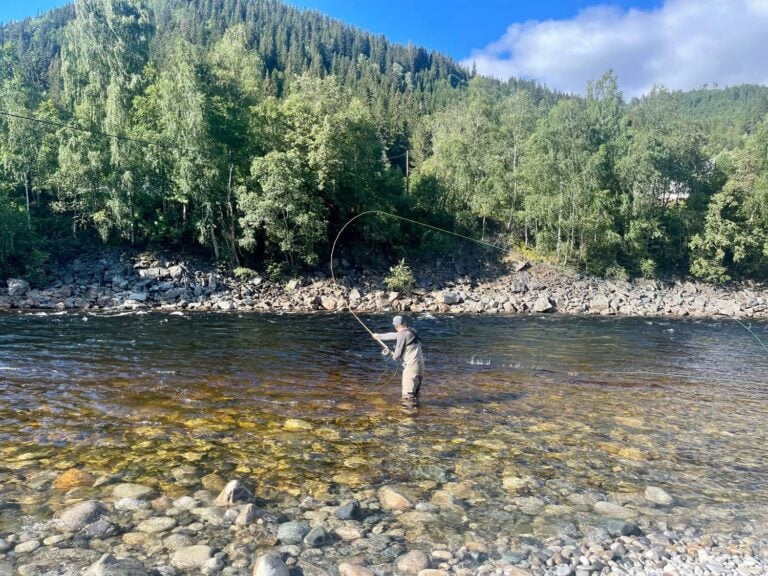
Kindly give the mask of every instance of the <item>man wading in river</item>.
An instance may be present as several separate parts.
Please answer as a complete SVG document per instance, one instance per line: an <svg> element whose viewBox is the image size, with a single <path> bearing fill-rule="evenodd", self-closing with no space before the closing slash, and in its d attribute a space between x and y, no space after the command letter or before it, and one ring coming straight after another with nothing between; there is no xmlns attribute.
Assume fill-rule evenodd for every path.
<svg viewBox="0 0 768 576"><path fill-rule="evenodd" d="M395 348L392 354L394 360L401 360L403 365L402 384L402 406L409 408L414 408L418 406L420 389L424 372L424 362L420 339L416 332L406 324L402 316L397 315L392 319L396 332L373 334L374 337L381 341L396 341Z"/></svg>

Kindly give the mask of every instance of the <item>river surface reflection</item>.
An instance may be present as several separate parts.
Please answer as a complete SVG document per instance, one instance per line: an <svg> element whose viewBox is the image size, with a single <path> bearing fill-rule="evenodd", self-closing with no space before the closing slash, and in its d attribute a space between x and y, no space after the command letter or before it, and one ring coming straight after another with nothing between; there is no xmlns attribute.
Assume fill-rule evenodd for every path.
<svg viewBox="0 0 768 576"><path fill-rule="evenodd" d="M478 532L540 533L586 529L595 518L583 503L606 498L622 504L648 522L684 523L707 529L747 530L768 518L768 352L757 339L768 342L768 324L713 320L607 319L552 317L419 317L413 321L424 342L427 365L422 408L414 416L399 409L399 373L350 315L148 315L119 316L0 316L0 531L13 528L25 518L48 517L66 498L52 487L59 472L77 466L96 476L153 484L171 494L180 490L171 471L180 466L193 466L200 476L212 472L247 480L266 503L310 494L322 498L392 483L410 484L426 491L447 488L471 504L468 514ZM647 486L659 486L675 497L674 506L660 508L642 498ZM388 331L389 316L365 317L372 330ZM533 513L527 496L542 501Z"/></svg>

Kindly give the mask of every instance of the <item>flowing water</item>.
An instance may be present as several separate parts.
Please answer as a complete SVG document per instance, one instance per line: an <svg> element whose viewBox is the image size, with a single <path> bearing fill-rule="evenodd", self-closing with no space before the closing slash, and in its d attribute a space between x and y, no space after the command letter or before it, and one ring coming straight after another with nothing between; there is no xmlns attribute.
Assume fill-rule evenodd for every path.
<svg viewBox="0 0 768 576"><path fill-rule="evenodd" d="M173 495L181 491L172 470L191 465L198 476L213 472L247 481L266 506L308 495L331 499L387 484L408 485L425 498L443 489L471 504L462 520L480 535L583 533L597 521L590 504L602 499L620 503L643 521L750 533L768 517L768 352L757 339L768 342L768 323L739 324L732 320L674 320L511 317L419 317L413 322L423 338L427 365L422 407L414 414L399 409L399 375L376 344L349 315L149 315L112 316L0 316L0 532L35 518L49 518L66 497L53 489L53 480L64 470L76 466L98 477L151 484ZM672 506L657 507L642 496L647 486L660 486L676 499ZM365 317L371 329L388 332L388 316ZM451 518L447 515L435 530L451 531Z"/></svg>

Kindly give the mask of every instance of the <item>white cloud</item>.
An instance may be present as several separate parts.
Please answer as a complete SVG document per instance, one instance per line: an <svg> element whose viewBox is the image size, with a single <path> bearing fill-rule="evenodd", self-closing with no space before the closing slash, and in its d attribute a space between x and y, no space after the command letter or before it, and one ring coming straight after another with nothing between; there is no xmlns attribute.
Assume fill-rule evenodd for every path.
<svg viewBox="0 0 768 576"><path fill-rule="evenodd" d="M462 63L468 67L475 64L479 73L505 79L511 76L533 79L562 91L583 93L589 80L598 78L610 68L616 73L625 95L636 96L647 92L657 83L671 89L690 89L717 83L722 86L743 83L768 83L768 0L665 0L663 6L652 11L624 10L609 6L597 6L585 9L571 20L533 21L511 25L502 38L481 50L475 51Z"/></svg>

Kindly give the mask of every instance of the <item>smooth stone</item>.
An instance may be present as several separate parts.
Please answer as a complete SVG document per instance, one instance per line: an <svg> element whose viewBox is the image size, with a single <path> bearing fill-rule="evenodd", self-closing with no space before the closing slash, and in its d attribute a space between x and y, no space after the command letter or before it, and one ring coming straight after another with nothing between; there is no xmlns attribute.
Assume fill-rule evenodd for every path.
<svg viewBox="0 0 768 576"><path fill-rule="evenodd" d="M399 557L396 562L396 565L398 572L406 575L416 576L423 570L429 568L429 557L422 551L418 550L414 550L404 555Z"/></svg>
<svg viewBox="0 0 768 576"><path fill-rule="evenodd" d="M145 499L151 497L156 491L151 487L143 485L130 483L123 483L114 487L112 494L113 498L118 499L126 498L141 499Z"/></svg>
<svg viewBox="0 0 768 576"><path fill-rule="evenodd" d="M419 572L417 576L448 576L448 572L444 570L436 569L431 569L427 568L429 569L424 569Z"/></svg>
<svg viewBox="0 0 768 576"><path fill-rule="evenodd" d="M282 560L280 557L275 554L266 554L258 558L253 570L253 576L289 576L290 574L288 567Z"/></svg>
<svg viewBox="0 0 768 576"><path fill-rule="evenodd" d="M258 517L256 505L252 504L248 504L244 506L235 520L235 525L240 526L246 526L254 522Z"/></svg>
<svg viewBox="0 0 768 576"><path fill-rule="evenodd" d="M190 510L198 506L199 504L195 499L188 496L184 496L173 501L173 507L183 510Z"/></svg>
<svg viewBox="0 0 768 576"><path fill-rule="evenodd" d="M92 486L95 480L93 476L77 468L72 468L65 471L55 479L53 485L55 489L62 490L69 490L78 487L85 487Z"/></svg>
<svg viewBox="0 0 768 576"><path fill-rule="evenodd" d="M253 500L253 494L238 480L231 480L224 488L216 498L213 505L224 507L233 505L239 502L242 503L247 503Z"/></svg>
<svg viewBox="0 0 768 576"><path fill-rule="evenodd" d="M674 498L662 488L653 486L646 487L644 495L646 499L653 503L666 506L670 505L674 502Z"/></svg>
<svg viewBox="0 0 768 576"><path fill-rule="evenodd" d="M503 478L502 483L504 489L510 492L517 492L521 490L526 486L527 482L524 478L513 476L508 476Z"/></svg>
<svg viewBox="0 0 768 576"><path fill-rule="evenodd" d="M204 507L202 508L196 508L190 511L197 516L203 521L216 526L222 525L226 523L226 513L222 508L216 507Z"/></svg>
<svg viewBox="0 0 768 576"><path fill-rule="evenodd" d="M67 532L78 532L102 516L108 515L108 509L103 503L96 501L84 501L56 513L55 516L54 526L60 531Z"/></svg>
<svg viewBox="0 0 768 576"><path fill-rule="evenodd" d="M309 533L310 529L309 525L305 523L293 521L294 522L287 522L279 525L277 537L282 544L298 544L302 543L304 537Z"/></svg>
<svg viewBox="0 0 768 576"><path fill-rule="evenodd" d="M634 511L614 503L605 501L599 501L594 504L595 511L604 516L622 519L634 518L638 514Z"/></svg>
<svg viewBox="0 0 768 576"><path fill-rule="evenodd" d="M283 427L286 431L310 431L314 429L314 426L309 422L305 420L299 419L291 419L293 418L285 420Z"/></svg>
<svg viewBox="0 0 768 576"><path fill-rule="evenodd" d="M193 541L191 537L185 534L179 533L174 533L162 540L162 543L165 548L171 551L176 551L193 546Z"/></svg>
<svg viewBox="0 0 768 576"><path fill-rule="evenodd" d="M149 508L150 504L146 500L142 500L134 498L122 498L119 500L117 500L114 504L115 509L121 511L135 511Z"/></svg>
<svg viewBox="0 0 768 576"><path fill-rule="evenodd" d="M83 529L81 533L89 538L102 539L107 538L116 534L117 529L107 517L102 516L94 522L87 525Z"/></svg>
<svg viewBox="0 0 768 576"><path fill-rule="evenodd" d="M347 520L358 519L360 515L360 505L358 500L353 500L338 507L334 512L336 517L343 520Z"/></svg>
<svg viewBox="0 0 768 576"><path fill-rule="evenodd" d="M101 554L92 550L77 548L50 548L46 547L38 550L32 555L30 560L24 559L24 565L19 564L15 571L1 572L2 576L45 576L62 576L72 574L72 572L61 572L62 567L78 567L84 569L98 560Z"/></svg>
<svg viewBox="0 0 768 576"><path fill-rule="evenodd" d="M347 563L343 563L338 566L339 576L374 576L374 572L364 567L358 565Z"/></svg>
<svg viewBox="0 0 768 576"><path fill-rule="evenodd" d="M621 520L610 519L604 522L604 527L612 537L624 536L637 536L642 535L642 532L636 524Z"/></svg>
<svg viewBox="0 0 768 576"><path fill-rule="evenodd" d="M19 544L13 549L16 554L25 554L33 552L42 546L38 540L28 540L30 541L23 542Z"/></svg>
<svg viewBox="0 0 768 576"><path fill-rule="evenodd" d="M213 492L219 492L223 490L226 485L226 481L219 475L215 473L211 473L202 477L201 482L204 489Z"/></svg>
<svg viewBox="0 0 768 576"><path fill-rule="evenodd" d="M343 541L349 542L361 539L365 536L365 531L360 525L346 525L344 526L340 526L334 529L335 534Z"/></svg>
<svg viewBox="0 0 768 576"><path fill-rule="evenodd" d="M388 486L384 486L378 490L378 496L381 503L382 507L388 510L405 510L413 507L414 503L409 498L392 487Z"/></svg>
<svg viewBox="0 0 768 576"><path fill-rule="evenodd" d="M516 506L518 506L523 513L527 515L539 515L544 508L545 502L539 498L533 497L518 497L513 500Z"/></svg>
<svg viewBox="0 0 768 576"><path fill-rule="evenodd" d="M171 558L171 564L176 568L185 570L188 569L200 569L204 567L207 562L213 555L213 550L209 546L203 545L193 545L176 551Z"/></svg>
<svg viewBox="0 0 768 576"><path fill-rule="evenodd" d="M104 554L97 562L90 566L83 576L147 576L148 572L143 563L136 559L117 559L110 554Z"/></svg>
<svg viewBox="0 0 768 576"><path fill-rule="evenodd" d="M504 567L504 572L505 576L531 576L531 572L522 568L516 566Z"/></svg>
<svg viewBox="0 0 768 576"><path fill-rule="evenodd" d="M306 545L313 547L319 547L324 545L328 537L328 533L322 526L318 526L311 529L306 535L303 540Z"/></svg>
<svg viewBox="0 0 768 576"><path fill-rule="evenodd" d="M135 529L141 532L151 534L153 534L167 531L175 527L177 523L176 519L169 517L156 517L150 518L140 523Z"/></svg>

